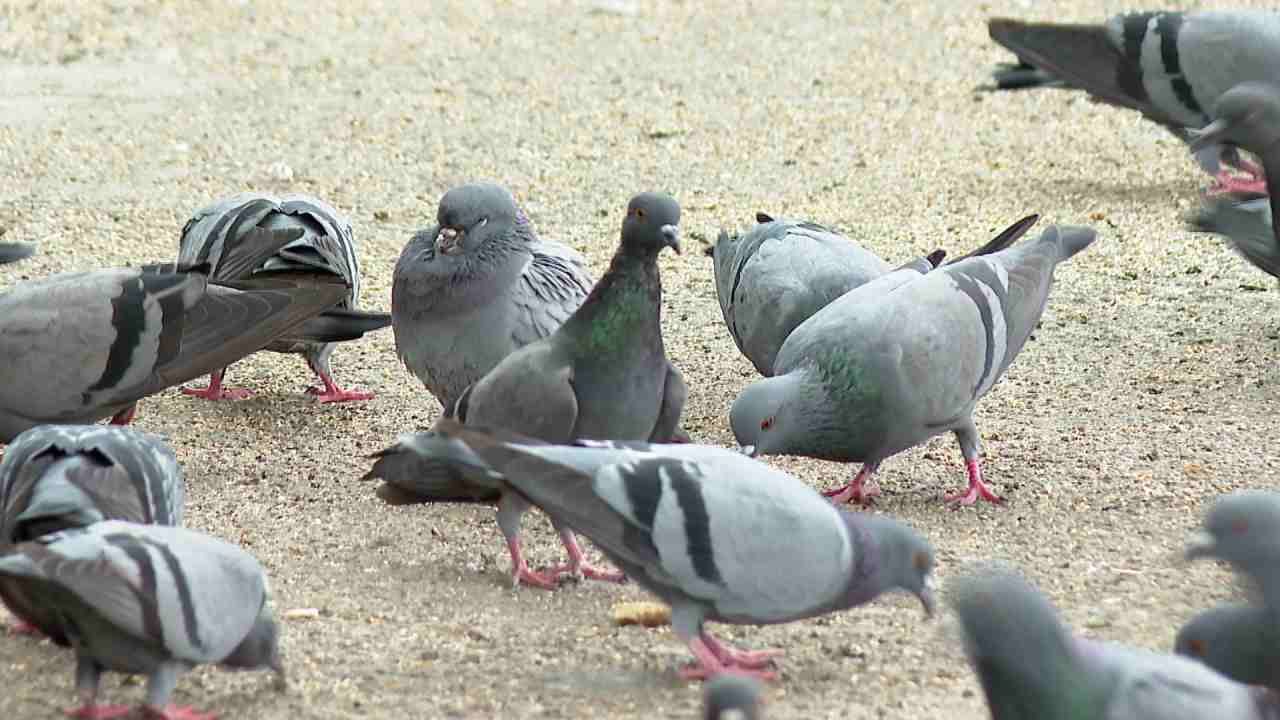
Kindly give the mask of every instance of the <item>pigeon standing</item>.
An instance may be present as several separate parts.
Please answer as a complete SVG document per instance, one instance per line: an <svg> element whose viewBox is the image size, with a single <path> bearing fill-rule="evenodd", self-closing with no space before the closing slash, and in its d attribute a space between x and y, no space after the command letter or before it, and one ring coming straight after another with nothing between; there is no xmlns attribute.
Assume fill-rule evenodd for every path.
<svg viewBox="0 0 1280 720"><path fill-rule="evenodd" d="M1234 193L1207 199L1199 213L1190 220L1194 229L1222 234L1248 262L1274 277L1280 278L1280 232L1274 223L1280 202L1280 168L1280 87L1269 83L1250 82L1241 84L1223 93L1213 108L1214 121L1196 134L1192 144L1193 148L1223 144L1242 148L1258 156L1267 172L1266 197L1260 198L1249 192Z"/></svg>
<svg viewBox="0 0 1280 720"><path fill-rule="evenodd" d="M28 541L49 533L111 519L165 525L182 524L185 479L173 451L157 436L128 428L108 425L44 425L23 432L8 447L0 465L0 546ZM0 580L0 599L21 622L15 632L39 631L65 644L65 634L55 614L36 605L22 595L19 584Z"/></svg>
<svg viewBox="0 0 1280 720"><path fill-rule="evenodd" d="M357 249L350 223L333 208L315 197L290 193L279 197L258 193L242 193L215 201L188 220L181 233L178 263L210 263L214 280L228 281L284 275L314 274L338 277L348 285L348 295L324 317L327 321L326 334L297 337L286 336L273 341L266 349L276 352L301 354L323 385L305 391L321 403L366 400L373 397L372 393L343 390L333 380L329 360L337 341L357 339L392 322L389 314L360 312L357 308L361 287ZM301 236L252 268L227 265L222 259L227 246L256 228L302 230ZM207 388L184 388L183 393L211 400L241 399L250 395L247 389L223 387L225 367L212 371Z"/></svg>
<svg viewBox="0 0 1280 720"><path fill-rule="evenodd" d="M1280 717L1280 706L1273 696L1232 681L1186 658L1073 637L1048 601L1027 582L1008 571L1000 570L964 576L948 584L950 601L961 621L967 656L983 688L992 717L997 720L1074 720L1097 718L1111 720L1273 720Z"/></svg>
<svg viewBox="0 0 1280 720"><path fill-rule="evenodd" d="M315 323L325 324L320 314L347 295L346 283L334 276L280 276L225 285L209 278L209 265L185 266L165 264L57 275L15 285L0 295L0 442L8 442L23 431L41 424L84 424L110 416L117 425L131 421L138 400L241 359L288 332L303 333ZM223 251L222 266L253 268L258 262L299 237L299 231L255 229Z"/></svg>
<svg viewBox="0 0 1280 720"><path fill-rule="evenodd" d="M552 335L514 351L462 395L456 403L456 417L463 423L502 428L547 442L564 443L583 438L670 442L675 434L687 390L680 373L666 360L661 331L661 285L656 256L667 246L679 252L678 227L680 208L674 199L665 194L645 193L632 197L622 226L621 241L610 265L582 305ZM513 580L551 590L564 575L621 581L622 575L587 565L569 527L555 524L570 559L569 565L538 574L528 568L519 543L519 523L528 506L519 495L445 474L438 477L413 479L409 493L398 493L399 501L465 500L498 503L497 519L511 555ZM369 475L385 477L375 467Z"/></svg>
<svg viewBox="0 0 1280 720"><path fill-rule="evenodd" d="M685 678L706 678L726 671L772 677L766 669L779 651L741 651L722 644L703 628L706 621L740 624L771 624L789 622L859 606L895 588L917 595L928 615L934 611L929 581L935 558L930 545L910 528L885 516L849 512L831 505L799 479L730 449L692 444L656 444L581 440L575 445L546 444L510 434L468 427L444 418L433 432L407 435L381 455L371 475L400 477L402 482L430 484L432 475L453 474L479 484L506 488L503 498L515 495L545 511L556 523L584 534L633 579L670 606L673 631L688 645L697 663L681 672Z"/></svg>
<svg viewBox="0 0 1280 720"><path fill-rule="evenodd" d="M1053 86L1083 90L1098 101L1135 110L1187 141L1186 128L1199 128L1209 123L1208 112L1220 95L1238 83L1249 81L1273 81L1280 76L1280 13L1260 10L1232 10L1189 12L1139 12L1116 15L1103 24L1030 23L1001 18L988 21L990 38L1018 55L1019 64L1002 66L995 76L997 89ZM1225 191L1260 191L1265 185L1260 169L1232 152L1209 146L1197 155L1202 168L1216 176L1215 187ZM1222 160L1245 172L1246 178L1238 178L1221 166Z"/></svg>
<svg viewBox="0 0 1280 720"><path fill-rule="evenodd" d="M34 253L34 248L30 245L22 243L0 243L0 265L15 262L26 258L30 256Z"/></svg>
<svg viewBox="0 0 1280 720"><path fill-rule="evenodd" d="M99 677L104 670L149 676L143 713L162 720L211 720L213 716L167 704L180 674L198 664L215 663L234 668L272 668L284 682L284 671L278 648L278 628L267 606L267 580L261 564L242 549L213 537L181 528L108 520L83 528L66 530L12 546L0 555L0 578L24 584L24 591L63 618L76 658L76 688L83 706L68 713L79 718L110 718L129 713L128 707L98 705Z"/></svg>
<svg viewBox="0 0 1280 720"><path fill-rule="evenodd" d="M813 222L779 219L758 212L758 224L746 233L736 237L722 231L715 245L707 249L713 260L717 296L726 326L740 351L766 378L773 375L775 356L793 329L841 295L891 271L891 265L845 236ZM964 257L993 253L1008 247L1026 232L1040 217L1034 214L1019 221L986 244ZM934 266L939 265L947 253L939 249L929 257Z"/></svg>
<svg viewBox="0 0 1280 720"><path fill-rule="evenodd" d="M439 201L436 225L415 234L404 248L395 269L392 293L392 321L398 356L406 366L442 404L446 415L452 414L456 402L465 389L477 381L514 350L550 335L580 306L592 287L582 256L567 246L538 238L530 222L507 189L490 183L472 183L450 189Z"/></svg>
<svg viewBox="0 0 1280 720"><path fill-rule="evenodd" d="M970 505L978 499L1001 502L982 482L979 435L971 417L976 402L994 385L1026 342L1045 308L1056 266L1092 243L1097 234L1090 228L1053 226L1032 242L929 271L933 266L923 259L847 293L811 317L790 334L776 358L774 376L754 382L739 395L731 408L731 426L739 443L758 453L799 455L864 465L848 485L829 492L837 502L867 502L879 489L864 486L884 459L946 431L954 432L961 447L969 481L968 491L947 499Z"/></svg>

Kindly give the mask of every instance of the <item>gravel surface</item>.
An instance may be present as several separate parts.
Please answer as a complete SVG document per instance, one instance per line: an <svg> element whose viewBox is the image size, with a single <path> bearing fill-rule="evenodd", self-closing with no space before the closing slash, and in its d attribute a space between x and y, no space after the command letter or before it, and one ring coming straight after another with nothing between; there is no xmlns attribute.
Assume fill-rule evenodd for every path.
<svg viewBox="0 0 1280 720"><path fill-rule="evenodd" d="M1177 626L1197 610L1237 593L1225 572L1209 564L1182 567L1175 556L1208 499L1235 488L1269 485L1278 460L1262 439L1279 435L1276 296L1272 283L1209 236L1186 233L1181 220L1208 181L1174 137L1137 116L1068 93L974 94L1002 52L988 41L983 19L994 14L1093 22L1130 6L1115 2L498 2L142 2L111 0L91 3L0 3L0 234L40 244L37 257L0 270L0 286L50 273L171 259L186 216L214 197L244 189L310 191L350 214L362 249L366 308L389 308L392 265L412 230L431 222L438 197L453 184L487 177L512 187L542 233L584 251L598 276L613 250L628 196L662 188L682 201L686 255L663 255L667 350L691 385L685 425L700 442L730 444L727 407L754 375L723 327L702 242L751 223L755 211L806 217L840 228L892 261L940 248L966 252L1027 212L1099 228L1101 240L1062 268L1040 330L978 410L990 482L1010 503L948 512L940 498L964 483L956 441L944 436L884 463L880 509L920 528L938 548L940 586L965 563L997 556L1022 566L1084 634L1169 649ZM509 589L506 555L488 507L384 507L360 480L368 454L433 421L440 407L397 362L390 330L335 352L339 382L378 393L371 402L317 407L300 394L311 378L299 357L261 353L233 367L229 379L256 392L247 402L203 403L172 390L141 403L137 426L169 437L188 473L189 525L245 545L269 568L277 611L316 607L318 617L285 621L283 644L294 682L287 694L273 692L269 675L200 668L182 679L174 699L235 718L550 717L695 717L701 694L672 671L688 655L668 629L615 628L610 606L645 596L637 587L586 583L552 593ZM712 628L746 647L785 646L781 680L769 689L770 717L985 718L980 690L963 660L953 620L924 621L914 599L895 595L854 611L785 626ZM44 642L0 637L0 718L52 718L73 701L71 655ZM533 565L558 561L561 550L544 517L531 512L524 525ZM852 468L813 460L774 461L819 488L844 480ZM103 685L108 701L140 702L142 683L111 675Z"/></svg>

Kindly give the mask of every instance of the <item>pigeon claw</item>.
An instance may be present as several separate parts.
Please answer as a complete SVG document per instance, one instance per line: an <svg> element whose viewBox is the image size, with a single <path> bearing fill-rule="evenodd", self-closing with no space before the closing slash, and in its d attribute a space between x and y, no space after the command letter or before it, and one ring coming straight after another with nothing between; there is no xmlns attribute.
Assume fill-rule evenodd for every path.
<svg viewBox="0 0 1280 720"><path fill-rule="evenodd" d="M251 396L252 392L247 389L222 387L214 383L214 386L198 387L185 387L180 390L183 394L210 401L231 400L243 400Z"/></svg>
<svg viewBox="0 0 1280 720"><path fill-rule="evenodd" d="M966 461L966 467L969 480L969 485L967 491L946 497L945 501L955 507L972 505L980 498L985 501L1000 505L1005 504L1005 500L990 490L983 481L981 466L977 460Z"/></svg>
<svg viewBox="0 0 1280 720"><path fill-rule="evenodd" d="M369 392L343 390L335 386L329 389L318 388L313 386L308 388L303 392L314 397L317 402L321 403L340 402L363 401L373 399L375 395Z"/></svg>
<svg viewBox="0 0 1280 720"><path fill-rule="evenodd" d="M1227 194L1241 194L1255 196L1266 196L1268 192L1266 180L1255 176L1241 176L1225 170L1216 175L1209 187L1207 193L1210 197L1214 197Z"/></svg>
<svg viewBox="0 0 1280 720"><path fill-rule="evenodd" d="M517 587L522 584L546 590L554 590L558 589L559 585L557 576L534 572L526 566L517 569L512 575L513 583L513 588Z"/></svg>
<svg viewBox="0 0 1280 720"><path fill-rule="evenodd" d="M216 720L217 716L215 713L208 713L199 711L189 706L182 707L170 705L163 708L157 708L150 706L143 706L143 716L152 720Z"/></svg>
<svg viewBox="0 0 1280 720"><path fill-rule="evenodd" d="M10 635L31 636L39 637L42 633L38 628L25 620L19 620L7 628Z"/></svg>
<svg viewBox="0 0 1280 720"><path fill-rule="evenodd" d="M69 709L64 712L68 717L77 718L81 720L108 720L115 718L124 717L132 713L133 707L125 705L109 705L87 704L76 708Z"/></svg>
<svg viewBox="0 0 1280 720"><path fill-rule="evenodd" d="M576 565L572 563L556 566L547 570L546 574L557 579L568 578L579 580L584 578L616 583L626 583L628 579L626 575L620 571L608 570L583 562Z"/></svg>

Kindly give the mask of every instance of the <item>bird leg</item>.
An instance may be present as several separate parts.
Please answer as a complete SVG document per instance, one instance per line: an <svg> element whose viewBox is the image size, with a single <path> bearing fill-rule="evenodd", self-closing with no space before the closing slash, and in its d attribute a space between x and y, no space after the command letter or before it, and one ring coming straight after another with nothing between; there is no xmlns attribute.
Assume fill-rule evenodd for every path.
<svg viewBox="0 0 1280 720"><path fill-rule="evenodd" d="M557 580L562 576L569 576L575 578L587 578L611 582L622 583L627 582L627 577L622 572L607 570L593 566L585 561L584 554L573 533L568 527L557 527L562 542L569 556L569 564L552 567L547 570L546 574Z"/></svg>
<svg viewBox="0 0 1280 720"><path fill-rule="evenodd" d="M696 660L694 664L680 668L678 673L681 678L687 680L705 680L727 672L758 678L762 680L777 680L777 673L757 667L749 667L722 660L706 641L710 636L704 632L689 640L688 645Z"/></svg>
<svg viewBox="0 0 1280 720"><path fill-rule="evenodd" d="M98 705L96 701L98 691L101 669L91 660L82 656L77 658L75 671L77 692L82 703L80 707L66 710L65 713L70 717L85 720L108 720L129 715L132 711L132 707L121 705Z"/></svg>
<svg viewBox="0 0 1280 720"><path fill-rule="evenodd" d="M511 557L513 589L518 587L522 583L548 590L555 590L558 586L555 576L548 576L531 571L523 555L519 538L520 521L529 504L514 492L504 492L499 499L497 510L497 522L506 542Z"/></svg>
<svg viewBox="0 0 1280 720"><path fill-rule="evenodd" d="M205 387L185 387L180 390L184 394L212 401L225 400L242 400L247 398L252 394L249 389L224 387L222 385L225 368L214 371L210 375L210 384Z"/></svg>
<svg viewBox="0 0 1280 720"><path fill-rule="evenodd" d="M13 635L41 636L41 632L37 627L26 621L20 619L16 622L8 627L8 632Z"/></svg>
<svg viewBox="0 0 1280 720"><path fill-rule="evenodd" d="M881 492L879 487L872 477L878 468L879 463L869 463L864 464L848 484L823 491L823 495L831 498L834 504L852 503L865 506L871 505L874 497L879 496Z"/></svg>
<svg viewBox="0 0 1280 720"><path fill-rule="evenodd" d="M1261 174L1246 170L1246 174L1242 176L1224 169L1215 176L1206 193L1211 197L1227 194L1241 194L1266 196L1268 192L1266 179Z"/></svg>
<svg viewBox="0 0 1280 720"><path fill-rule="evenodd" d="M135 418L137 406L135 403L113 415L108 424L121 426L128 425Z"/></svg>
<svg viewBox="0 0 1280 720"><path fill-rule="evenodd" d="M755 651L742 650L722 643L704 630L700 636L705 645L727 666L731 666L750 669L763 669L773 664L772 659L783 655L784 651L780 649L771 649Z"/></svg>
<svg viewBox="0 0 1280 720"><path fill-rule="evenodd" d="M992 492L984 483L980 459L976 458L966 459L966 468L969 484L967 491L946 497L946 502L965 506L974 504L978 498L997 504L1004 504L1005 500Z"/></svg>
<svg viewBox="0 0 1280 720"><path fill-rule="evenodd" d="M308 358L308 365L323 383L323 388L311 386L304 391L308 394L313 395L319 403L358 401L370 400L375 397L373 393L356 391L344 390L339 387L328 372Z"/></svg>
<svg viewBox="0 0 1280 720"><path fill-rule="evenodd" d="M172 663L164 663L155 669L148 679L146 697L141 709L144 717L156 720L216 720L216 715L212 713L202 713L189 706L181 707L173 705L168 702L182 669Z"/></svg>

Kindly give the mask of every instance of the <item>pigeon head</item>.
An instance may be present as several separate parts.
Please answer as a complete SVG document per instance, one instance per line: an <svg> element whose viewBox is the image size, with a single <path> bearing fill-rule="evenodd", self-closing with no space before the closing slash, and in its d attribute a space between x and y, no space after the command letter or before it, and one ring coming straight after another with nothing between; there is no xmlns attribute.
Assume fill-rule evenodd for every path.
<svg viewBox="0 0 1280 720"><path fill-rule="evenodd" d="M522 217L513 196L503 187L489 183L473 183L452 188L441 198L437 212L438 231L433 241L437 253L446 256L454 256L473 253L492 239L506 237Z"/></svg>
<svg viewBox="0 0 1280 720"><path fill-rule="evenodd" d="M803 438L808 427L807 416L802 411L804 403L799 401L799 377L789 374L758 380L743 390L735 400L730 411L730 424L738 444L749 455L785 454L796 449L794 445L796 438Z"/></svg>
<svg viewBox="0 0 1280 720"><path fill-rule="evenodd" d="M1250 81L1238 84L1221 95L1215 104L1212 113L1215 120L1199 131L1193 133L1192 150L1197 151L1209 145L1226 144L1237 146L1260 155L1280 144L1280 87L1266 83Z"/></svg>
<svg viewBox="0 0 1280 720"><path fill-rule="evenodd" d="M1254 685L1265 685L1280 681L1280 670L1275 666L1280 657L1280 645L1276 644L1277 628L1275 614L1266 607L1241 605L1224 605L1199 613L1180 629L1175 640L1174 652L1199 661L1216 671L1239 682Z"/></svg>
<svg viewBox="0 0 1280 720"><path fill-rule="evenodd" d="M1229 494L1217 500L1207 513L1201 529L1188 538L1185 559L1214 558L1229 562L1239 570L1252 574L1266 567L1280 562L1280 493L1258 490L1247 490Z"/></svg>
<svg viewBox="0 0 1280 720"><path fill-rule="evenodd" d="M655 255L665 247L671 247L677 254L681 251L679 237L680 206L672 196L661 193L647 192L635 196L630 200L622 227L621 240L623 248L644 255Z"/></svg>
<svg viewBox="0 0 1280 720"><path fill-rule="evenodd" d="M936 609L934 596L929 581L935 565L934 550L925 539L911 527L889 517L839 510L844 521L860 533L869 533L875 543L875 571L879 582L875 584L880 592L897 588L910 593L918 598L927 617L932 617Z"/></svg>
<svg viewBox="0 0 1280 720"><path fill-rule="evenodd" d="M276 672L279 686L283 687L286 682L286 676L279 650L279 631L278 626L264 602L254 626L240 643L221 663L225 667L247 669L269 668Z"/></svg>
<svg viewBox="0 0 1280 720"><path fill-rule="evenodd" d="M704 720L729 720L734 717L743 720L758 720L763 717L761 697L762 691L760 683L752 677L727 672L716 676L708 682L704 690Z"/></svg>

